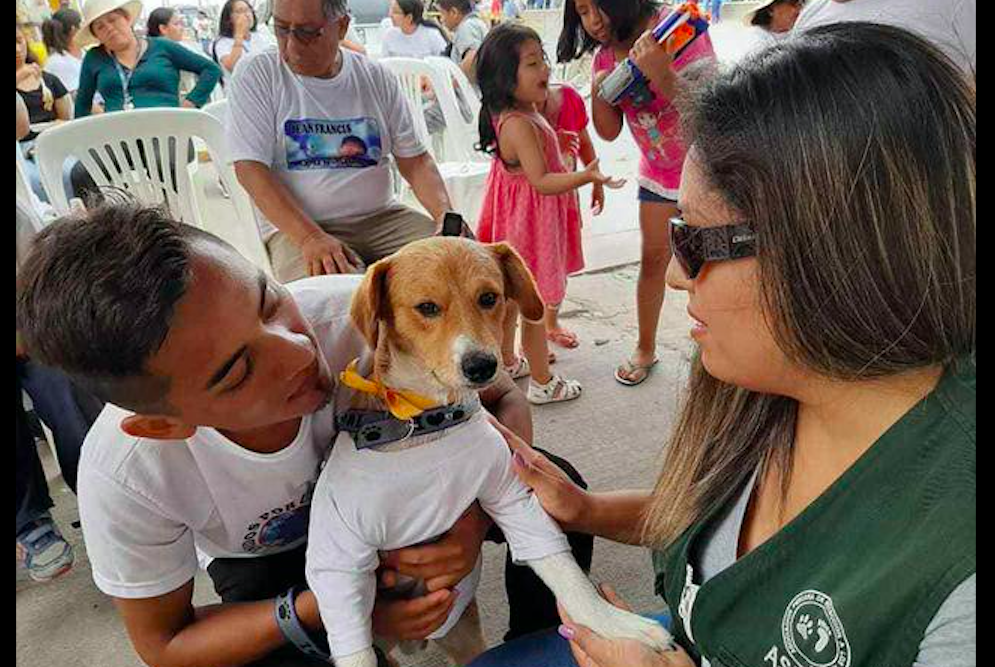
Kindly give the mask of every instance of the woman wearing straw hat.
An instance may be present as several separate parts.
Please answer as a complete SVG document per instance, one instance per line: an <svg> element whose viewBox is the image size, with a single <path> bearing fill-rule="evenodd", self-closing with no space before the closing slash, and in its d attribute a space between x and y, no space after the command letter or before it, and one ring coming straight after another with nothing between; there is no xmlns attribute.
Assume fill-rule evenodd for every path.
<svg viewBox="0 0 995 667"><path fill-rule="evenodd" d="M788 33L794 26L805 4L805 0L765 0L761 5L746 15L745 22L749 25L760 28L774 35L783 35Z"/></svg>
<svg viewBox="0 0 995 667"><path fill-rule="evenodd" d="M205 104L221 76L221 70L215 63L167 39L157 38L141 39L134 33L133 25L142 8L139 0L87 0L83 7L83 22L76 40L82 46L97 44L84 58L76 102L76 117L89 116L94 93L99 92L104 99L107 111L119 111L137 108L181 106L179 88L181 71L191 72L197 76L197 84L183 100L182 107L199 107Z"/></svg>

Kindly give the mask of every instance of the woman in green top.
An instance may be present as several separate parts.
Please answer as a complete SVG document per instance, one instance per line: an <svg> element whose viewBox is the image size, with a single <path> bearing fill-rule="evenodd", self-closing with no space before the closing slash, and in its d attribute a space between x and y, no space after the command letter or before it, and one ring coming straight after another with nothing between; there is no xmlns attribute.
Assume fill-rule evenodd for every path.
<svg viewBox="0 0 995 667"><path fill-rule="evenodd" d="M164 38L139 38L132 28L140 9L140 3L123 0L89 0L84 7L84 23L77 38L84 44L98 42L98 46L89 50L84 58L76 101L76 117L89 115L94 92L99 92L104 99L107 112L152 107L180 107L180 72L191 72L197 76L197 84L182 101L182 106L194 108L204 105L221 76L220 66L176 43Z"/></svg>
<svg viewBox="0 0 995 667"><path fill-rule="evenodd" d="M670 607L677 650L656 654L633 642L608 640L563 619L574 657L532 651L526 661L509 645L481 658L473 667L519 665L603 667L949 667L975 664L976 479L976 101L974 89L936 48L898 28L850 23L815 30L761 52L706 83L688 109L689 151L680 194L681 218L673 220L669 286L688 293L696 347L687 394L665 453L664 467L654 492L586 493L567 481L544 458L511 437L516 469L550 513L568 528L654 549L658 589Z"/></svg>

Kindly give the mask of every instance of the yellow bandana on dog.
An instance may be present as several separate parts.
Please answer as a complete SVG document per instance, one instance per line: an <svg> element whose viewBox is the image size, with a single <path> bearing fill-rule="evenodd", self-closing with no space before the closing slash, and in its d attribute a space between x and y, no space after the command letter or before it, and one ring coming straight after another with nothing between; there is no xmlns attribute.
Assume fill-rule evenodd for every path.
<svg viewBox="0 0 995 667"><path fill-rule="evenodd" d="M377 396L383 400L391 414L399 420L407 421L427 410L437 406L439 403L412 392L391 389L382 384L378 379L367 379L357 372L358 358L350 363L346 370L340 374L340 380L345 386L361 392Z"/></svg>

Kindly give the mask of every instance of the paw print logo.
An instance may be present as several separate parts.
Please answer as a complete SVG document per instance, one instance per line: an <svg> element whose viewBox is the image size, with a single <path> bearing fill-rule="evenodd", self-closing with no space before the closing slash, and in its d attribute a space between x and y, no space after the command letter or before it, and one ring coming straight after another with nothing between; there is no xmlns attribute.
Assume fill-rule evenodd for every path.
<svg viewBox="0 0 995 667"><path fill-rule="evenodd" d="M803 614L796 624L796 630L801 636L803 640L808 640L814 630L815 624L810 615L808 614Z"/></svg>
<svg viewBox="0 0 995 667"><path fill-rule="evenodd" d="M787 607L782 625L782 634L785 650L799 667L850 667L852 660L851 649L844 625L830 595L814 590L808 590L797 595Z"/></svg>

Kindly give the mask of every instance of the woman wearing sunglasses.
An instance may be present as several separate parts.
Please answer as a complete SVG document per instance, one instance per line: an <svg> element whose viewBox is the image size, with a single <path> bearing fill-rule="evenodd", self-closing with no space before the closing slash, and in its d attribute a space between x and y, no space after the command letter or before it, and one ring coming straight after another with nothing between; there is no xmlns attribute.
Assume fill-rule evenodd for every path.
<svg viewBox="0 0 995 667"><path fill-rule="evenodd" d="M955 65L928 43L898 29L868 24L823 27L757 54L705 85L688 113L689 151L680 194L681 218L670 222L674 255L667 280L672 288L687 292L696 348L685 398L665 451L662 473L653 492L587 493L567 481L537 453L510 437L519 473L549 511L568 528L654 549L657 591L668 603L677 650L654 654L635 642L610 641L565 618L561 635L532 644L526 661L513 643L483 657L473 667L541 664L547 667L823 666L958 667L975 664L976 492L976 99Z"/></svg>

